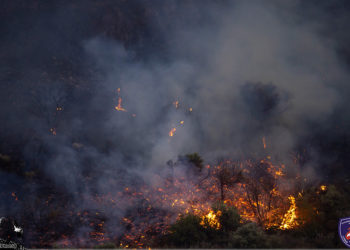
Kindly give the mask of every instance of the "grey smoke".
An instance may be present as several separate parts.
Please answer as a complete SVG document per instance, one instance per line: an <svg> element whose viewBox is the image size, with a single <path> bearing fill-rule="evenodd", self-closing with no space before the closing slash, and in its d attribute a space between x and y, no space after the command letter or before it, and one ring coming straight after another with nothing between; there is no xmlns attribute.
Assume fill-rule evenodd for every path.
<svg viewBox="0 0 350 250"><path fill-rule="evenodd" d="M19 104L12 110L0 106L7 138L16 133L30 137L22 152L33 166L40 165L41 171L56 185L61 187L73 197L74 205L79 209L102 209L113 222L123 216L129 201L120 201L119 211L99 206L89 200L96 194L110 193L128 186L144 183L154 185L154 174L165 171L164 175L168 175L166 162L188 153L197 152L210 164L220 157L228 157L234 159L271 156L275 159L286 164L287 168L300 168L293 163L291 156L305 136L310 133L310 124L329 124L337 110L345 109L344 100L349 90L346 84L349 80L348 70L339 56L336 41L326 37L321 28L329 31L327 21L320 18L322 12L314 14L316 18L309 21L299 13L302 3L298 1L233 1L222 4L206 3L202 5L193 2L192 8L173 2L186 21L165 16L156 17L150 21L153 32L162 36L163 43L153 56L140 57L137 53L120 42L102 35L79 39L79 49L86 61L81 63L85 81L76 80L69 84L43 77L29 69L14 85L24 87L18 92L8 84L7 93L14 95ZM315 149L310 149L313 161L307 162L300 171L308 178L321 178L316 170L320 156ZM127 112L116 111L118 87L121 91L122 103ZM168 134L172 127L178 128L171 139ZM56 137L49 134L52 127L57 129ZM266 137L267 149L263 149L262 137ZM55 112L57 104L65 109L61 112ZM180 105L177 110L172 103L177 100ZM42 89L41 81L47 81L46 87ZM85 181L89 176L95 176L90 181ZM9 208L1 207L5 214ZM198 14L198 19L189 17Z"/></svg>

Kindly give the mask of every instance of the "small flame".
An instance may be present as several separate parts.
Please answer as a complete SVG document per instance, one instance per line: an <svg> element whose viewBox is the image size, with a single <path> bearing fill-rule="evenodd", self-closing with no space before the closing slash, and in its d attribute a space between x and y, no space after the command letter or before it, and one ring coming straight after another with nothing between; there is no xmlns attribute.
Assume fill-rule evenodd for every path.
<svg viewBox="0 0 350 250"><path fill-rule="evenodd" d="M177 100L173 102L173 104L177 110L179 107L179 101Z"/></svg>
<svg viewBox="0 0 350 250"><path fill-rule="evenodd" d="M266 139L264 135L262 138L263 148L266 149Z"/></svg>
<svg viewBox="0 0 350 250"><path fill-rule="evenodd" d="M325 185L321 185L320 188L322 191L326 191L327 190L327 186Z"/></svg>
<svg viewBox="0 0 350 250"><path fill-rule="evenodd" d="M172 137L174 136L176 129L177 128L172 128L169 133L169 136Z"/></svg>
<svg viewBox="0 0 350 250"><path fill-rule="evenodd" d="M18 198L15 192L13 192L12 191L11 196L15 198L16 201L18 201Z"/></svg>
<svg viewBox="0 0 350 250"><path fill-rule="evenodd" d="M276 171L275 170L275 175L278 176L283 176L284 174L282 170L280 169Z"/></svg>
<svg viewBox="0 0 350 250"><path fill-rule="evenodd" d="M114 108L118 111L122 111L126 112L126 108L125 110L122 106L122 98L120 96L120 88L117 89L118 99L118 105Z"/></svg>

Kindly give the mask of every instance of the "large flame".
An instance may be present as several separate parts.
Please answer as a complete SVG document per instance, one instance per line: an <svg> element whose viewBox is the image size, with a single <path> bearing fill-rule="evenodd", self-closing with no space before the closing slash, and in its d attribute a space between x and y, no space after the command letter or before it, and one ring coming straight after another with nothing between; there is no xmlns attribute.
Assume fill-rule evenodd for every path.
<svg viewBox="0 0 350 250"><path fill-rule="evenodd" d="M297 216L296 215L296 206L295 197L291 195L287 198L290 200L290 207L288 211L286 213L283 218L283 220L279 228L283 230L289 229L293 228L298 225L298 224L296 220Z"/></svg>

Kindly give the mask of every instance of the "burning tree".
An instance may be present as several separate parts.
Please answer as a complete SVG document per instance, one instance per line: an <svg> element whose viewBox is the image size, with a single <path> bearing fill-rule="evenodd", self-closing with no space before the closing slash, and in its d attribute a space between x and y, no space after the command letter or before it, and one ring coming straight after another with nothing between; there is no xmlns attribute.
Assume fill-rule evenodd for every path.
<svg viewBox="0 0 350 250"><path fill-rule="evenodd" d="M278 190L277 183L277 179L273 172L271 168L272 164L268 162L264 161L258 162L248 162L249 168L245 170L244 186L249 207L253 212L258 224L265 226L271 226L275 224L276 218L273 217L280 213L278 213L283 200Z"/></svg>
<svg viewBox="0 0 350 250"><path fill-rule="evenodd" d="M237 183L241 182L243 178L242 177L242 170L240 170L236 163L233 162L228 160L220 160L216 167L213 169L211 175L216 179L220 193L220 199L221 201L225 201L225 189L227 189L231 188Z"/></svg>

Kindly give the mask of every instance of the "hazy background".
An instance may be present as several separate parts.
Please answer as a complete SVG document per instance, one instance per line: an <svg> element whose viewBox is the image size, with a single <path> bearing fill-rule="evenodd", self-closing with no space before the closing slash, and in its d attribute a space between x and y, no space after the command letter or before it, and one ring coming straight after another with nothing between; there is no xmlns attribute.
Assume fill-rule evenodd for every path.
<svg viewBox="0 0 350 250"><path fill-rule="evenodd" d="M138 181L153 182L153 175L166 167L166 162L188 153L198 152L207 163L215 163L218 157L226 157L236 160L272 156L272 160L285 163L287 168L292 168L311 180L322 180L330 182L349 177L347 166L349 158L349 46L350 38L348 30L350 4L346 1L157 1L16 1L3 2L0 12L0 82L0 125L1 193L4 200L0 206L1 215L22 213L25 205L16 203L10 193L16 191L25 201L39 199L43 189L50 189L71 197L71 202L81 208L92 208L92 204L83 202L85 196L117 190ZM120 88L120 95L125 112L115 110L118 100L117 88ZM122 208L118 211L104 211L110 216L124 212ZM173 126L177 129L173 138L167 135ZM267 149L263 148L262 137L266 137ZM173 103L177 99L180 106L176 109ZM293 164L296 154L299 158L298 164ZM85 177L92 177L87 183ZM53 127L57 135L52 134Z"/></svg>

